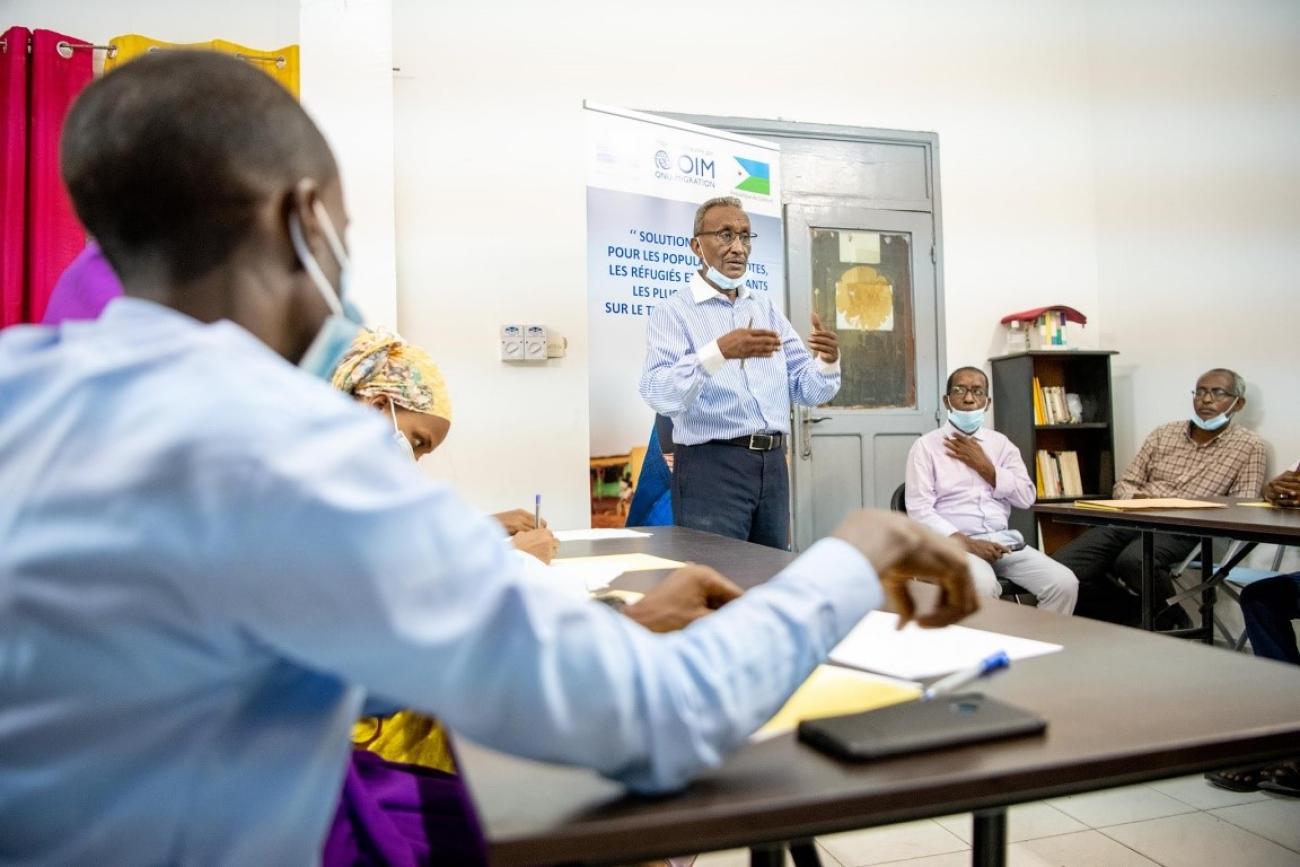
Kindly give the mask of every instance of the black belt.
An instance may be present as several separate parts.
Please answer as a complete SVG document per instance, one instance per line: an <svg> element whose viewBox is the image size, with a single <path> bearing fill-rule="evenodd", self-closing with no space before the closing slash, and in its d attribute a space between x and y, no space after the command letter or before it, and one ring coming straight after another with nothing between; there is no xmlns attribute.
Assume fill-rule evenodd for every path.
<svg viewBox="0 0 1300 867"><path fill-rule="evenodd" d="M710 444L720 444L738 446L757 451L768 451L783 448L783 435L779 433L759 433L755 434L728 439L710 440Z"/></svg>

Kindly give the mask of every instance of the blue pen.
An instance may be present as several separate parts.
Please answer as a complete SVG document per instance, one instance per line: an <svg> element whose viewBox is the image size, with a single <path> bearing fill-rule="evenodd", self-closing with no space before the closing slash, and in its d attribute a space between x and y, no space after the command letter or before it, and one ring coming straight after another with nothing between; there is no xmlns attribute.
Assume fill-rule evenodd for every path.
<svg viewBox="0 0 1300 867"><path fill-rule="evenodd" d="M998 651L973 667L944 677L924 690L921 697L921 701L927 701L939 696L953 692L981 678L988 676L997 671L1009 667L1011 661L1005 651Z"/></svg>
<svg viewBox="0 0 1300 867"><path fill-rule="evenodd" d="M535 527L540 528L540 499L541 501L540 493L535 494Z"/></svg>

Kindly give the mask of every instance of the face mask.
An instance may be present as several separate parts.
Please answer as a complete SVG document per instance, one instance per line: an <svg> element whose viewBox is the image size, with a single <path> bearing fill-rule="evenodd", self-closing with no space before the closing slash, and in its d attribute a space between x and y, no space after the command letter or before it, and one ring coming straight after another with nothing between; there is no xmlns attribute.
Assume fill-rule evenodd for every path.
<svg viewBox="0 0 1300 867"><path fill-rule="evenodd" d="M393 440L398 447L406 457L413 461L417 461L412 444L400 429L395 412L395 406L390 397L389 402L389 406L394 426Z"/></svg>
<svg viewBox="0 0 1300 867"><path fill-rule="evenodd" d="M986 410L982 409L963 411L949 408L948 419L957 428L967 434L972 434L982 426Z"/></svg>
<svg viewBox="0 0 1300 867"><path fill-rule="evenodd" d="M300 368L328 382L337 365L346 353L361 326L363 319L359 312L346 298L350 275L350 260L323 206L317 201L315 205L315 213L333 253L340 266L340 285L337 295L307 245L297 215L291 214L289 220L290 239L297 256L331 311L298 364Z"/></svg>
<svg viewBox="0 0 1300 867"><path fill-rule="evenodd" d="M1194 411L1190 417L1193 424L1199 428L1206 431L1216 431L1224 427L1230 421L1230 413L1236 406L1239 399L1235 399L1227 410L1209 419L1203 419Z"/></svg>
<svg viewBox="0 0 1300 867"><path fill-rule="evenodd" d="M701 259L707 267L705 278L717 287L727 291L736 291L743 285L748 274L748 270L738 278L730 278L708 263L701 254Z"/></svg>

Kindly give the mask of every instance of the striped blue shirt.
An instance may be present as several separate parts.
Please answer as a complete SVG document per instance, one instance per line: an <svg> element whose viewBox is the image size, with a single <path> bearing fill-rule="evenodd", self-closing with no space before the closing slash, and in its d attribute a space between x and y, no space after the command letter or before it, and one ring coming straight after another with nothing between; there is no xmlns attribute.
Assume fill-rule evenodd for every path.
<svg viewBox="0 0 1300 867"><path fill-rule="evenodd" d="M741 287L734 304L696 273L692 276L689 291L681 291L652 312L647 331L647 349L639 392L652 409L673 419L673 442L688 445L764 432L789 433L791 402L813 407L829 401L840 389L840 362L827 363L809 352L784 315L773 305L768 295ZM768 358L724 359L716 340L734 329L750 327L775 331L781 336L782 350Z"/></svg>

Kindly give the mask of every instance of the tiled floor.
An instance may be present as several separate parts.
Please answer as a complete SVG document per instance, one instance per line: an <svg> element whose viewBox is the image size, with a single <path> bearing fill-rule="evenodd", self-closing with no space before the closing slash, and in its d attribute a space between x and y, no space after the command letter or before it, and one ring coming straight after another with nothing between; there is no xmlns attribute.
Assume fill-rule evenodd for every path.
<svg viewBox="0 0 1300 867"><path fill-rule="evenodd" d="M1012 867L1289 867L1300 867L1300 799L1258 793L1238 794L1216 789L1197 776L1024 805L1010 810L1008 864ZM818 838L817 842L824 867L866 867L871 864L898 867L963 867L970 864L971 821L968 814ZM749 854L739 850L706 855L696 860L697 867L746 867Z"/></svg>

